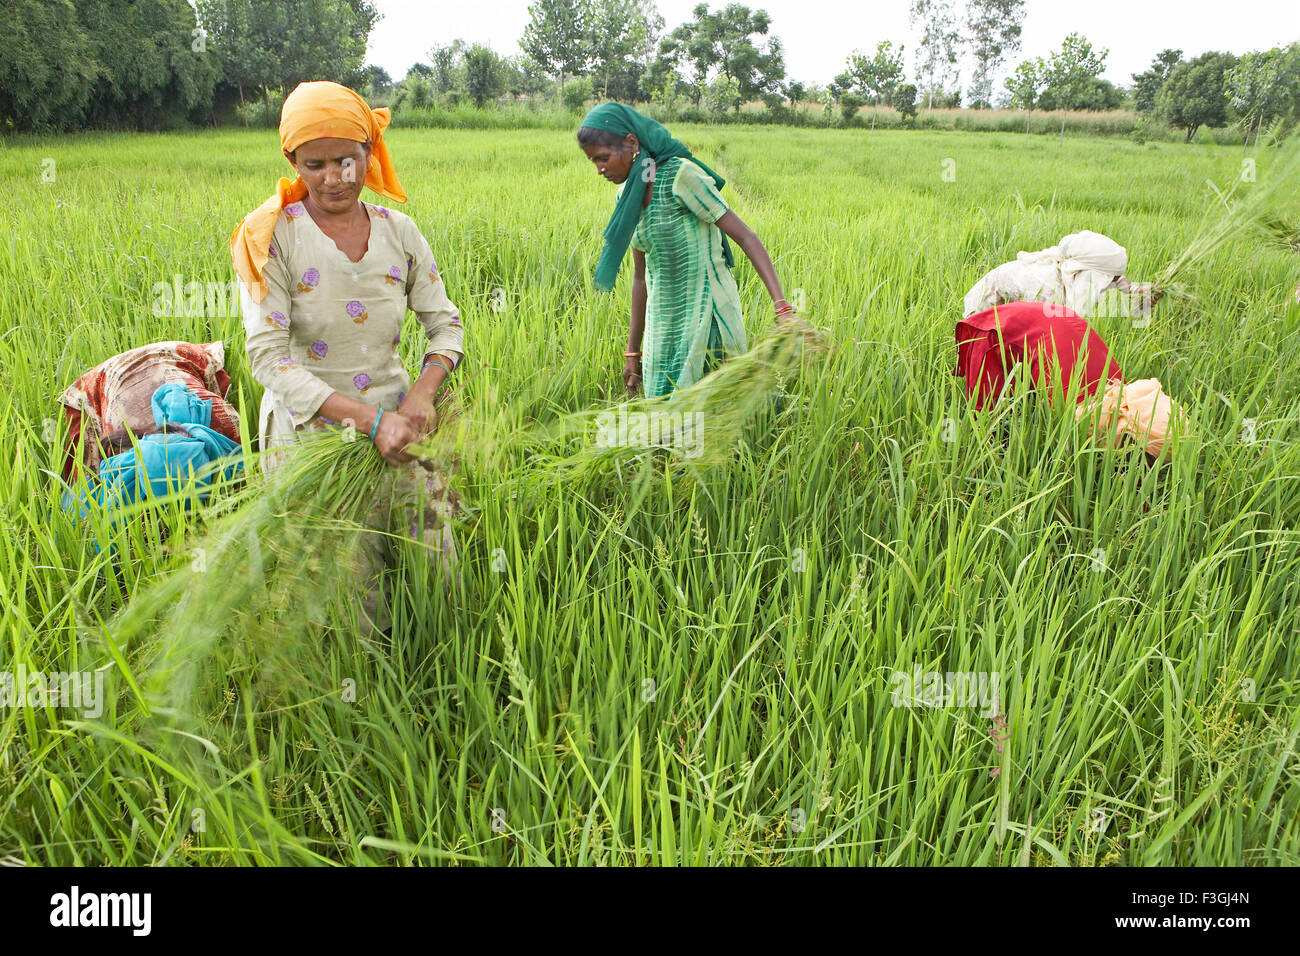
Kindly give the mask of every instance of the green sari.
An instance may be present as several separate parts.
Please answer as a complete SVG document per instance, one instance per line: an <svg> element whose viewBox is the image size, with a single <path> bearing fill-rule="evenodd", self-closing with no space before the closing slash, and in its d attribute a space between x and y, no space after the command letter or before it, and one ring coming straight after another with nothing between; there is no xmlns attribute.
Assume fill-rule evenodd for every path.
<svg viewBox="0 0 1300 956"><path fill-rule="evenodd" d="M582 122L582 127L607 131L618 136L636 135L641 148L627 178L627 182L650 182L650 168L675 157L691 160L711 177L719 191L725 184L725 179L694 157L685 145L671 135L663 125L624 104L608 102L591 109ZM639 190L625 188L621 191L615 210L604 231L604 244L596 267L593 283L600 291L611 291L641 215L643 197ZM727 238L722 236L723 255L728 269L735 265Z"/></svg>

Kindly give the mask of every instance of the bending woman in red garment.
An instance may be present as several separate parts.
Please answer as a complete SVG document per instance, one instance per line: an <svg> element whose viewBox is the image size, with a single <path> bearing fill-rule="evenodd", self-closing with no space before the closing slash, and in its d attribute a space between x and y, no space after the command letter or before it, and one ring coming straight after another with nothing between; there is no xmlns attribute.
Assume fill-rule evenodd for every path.
<svg viewBox="0 0 1300 956"><path fill-rule="evenodd" d="M1026 371L1032 387L1047 388L1049 401L1058 394L1068 395L1073 382L1078 389L1076 419L1097 415L1095 430L1098 437L1109 436L1117 441L1122 435L1143 442L1150 460L1161 460L1169 450L1168 438L1172 429L1185 424L1184 412L1164 394L1157 378L1125 383L1118 363L1111 358L1106 344L1082 317L1066 307L1049 303L1020 301L999 305L959 320L955 330L958 360L955 373L966 380L967 392L979 410L998 401L1008 385L1007 374L1018 362Z"/></svg>

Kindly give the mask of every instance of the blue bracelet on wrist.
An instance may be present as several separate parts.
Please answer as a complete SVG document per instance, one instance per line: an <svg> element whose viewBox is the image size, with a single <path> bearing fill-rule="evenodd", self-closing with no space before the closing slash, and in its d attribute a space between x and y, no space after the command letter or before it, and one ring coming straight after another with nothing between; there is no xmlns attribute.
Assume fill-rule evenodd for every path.
<svg viewBox="0 0 1300 956"><path fill-rule="evenodd" d="M370 440L373 442L384 410L379 408L373 423L371 431L369 435Z"/></svg>

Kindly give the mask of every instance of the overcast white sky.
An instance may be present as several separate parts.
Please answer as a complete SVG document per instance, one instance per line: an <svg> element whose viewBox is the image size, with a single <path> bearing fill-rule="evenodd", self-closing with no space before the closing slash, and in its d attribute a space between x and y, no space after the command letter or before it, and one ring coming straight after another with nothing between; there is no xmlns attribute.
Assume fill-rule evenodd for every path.
<svg viewBox="0 0 1300 956"><path fill-rule="evenodd" d="M1011 61L1047 54L1071 31L1082 32L1095 46L1110 49L1104 77L1120 85L1131 83L1130 74L1144 70L1158 51L1166 47L1182 48L1189 57L1213 49L1239 54L1300 40L1300 0L1093 0L1079 3L1062 0L1027 0L1022 49ZM772 31L784 41L788 78L823 84L844 69L845 57L855 49L870 50L882 39L904 44L908 73L914 73L914 39L908 25L909 0L741 0L753 9L764 9L772 16ZM382 66L398 80L414 62L426 60L429 48L459 38L484 43L503 54L519 53L518 41L528 21L528 0L375 0L383 16L371 34L367 61ZM690 18L690 11L701 0L656 0L667 31ZM713 10L722 7L727 0L710 0Z"/></svg>

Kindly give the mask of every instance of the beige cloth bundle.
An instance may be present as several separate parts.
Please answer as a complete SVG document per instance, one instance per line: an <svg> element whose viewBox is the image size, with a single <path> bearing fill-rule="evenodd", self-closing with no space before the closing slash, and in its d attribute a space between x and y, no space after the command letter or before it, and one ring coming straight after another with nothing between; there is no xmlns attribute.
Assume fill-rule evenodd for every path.
<svg viewBox="0 0 1300 956"><path fill-rule="evenodd" d="M1185 428L1187 421L1186 411L1164 393L1158 379L1152 378L1125 383L1113 380L1105 391L1080 404L1076 412L1077 421L1096 415L1096 437L1117 443L1125 435L1145 445L1147 452L1158 459L1166 456L1171 431Z"/></svg>
<svg viewBox="0 0 1300 956"><path fill-rule="evenodd" d="M969 290L964 299L964 315L969 316L1003 303L1015 301L1050 301L1065 305L1079 315L1088 316L1103 294L1127 268L1127 250L1109 237L1087 230L1063 236L1057 245L1034 252L1020 251L1015 260L1002 264L986 274Z"/></svg>

